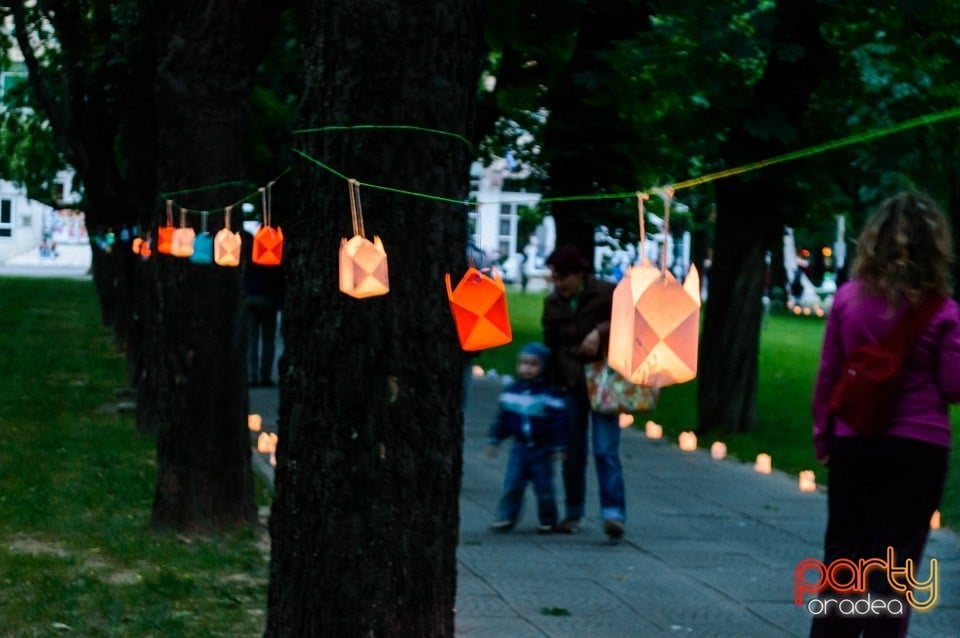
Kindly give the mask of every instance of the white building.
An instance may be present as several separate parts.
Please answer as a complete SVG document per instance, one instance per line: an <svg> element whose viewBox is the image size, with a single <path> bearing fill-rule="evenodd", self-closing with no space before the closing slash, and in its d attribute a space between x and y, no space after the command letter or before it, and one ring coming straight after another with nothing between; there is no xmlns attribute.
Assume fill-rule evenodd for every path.
<svg viewBox="0 0 960 638"><path fill-rule="evenodd" d="M25 190L5 180L0 180L0 264L15 256L38 249L46 233L55 241L61 243L84 243L88 240L81 215L72 214L64 215L49 206L27 198ZM79 198L76 194L70 191L71 175L69 171L63 171L58 174L56 182L59 192L55 194L57 200L65 203L76 202Z"/></svg>
<svg viewBox="0 0 960 638"><path fill-rule="evenodd" d="M469 234L468 240L483 251L491 261L503 263L504 277L508 280L519 279L519 272L514 272L522 261L521 254L525 246L518 246L518 212L521 207L538 205L541 194L522 191L504 191L503 187L506 177L523 178L522 174L510 171L505 160L501 158L496 160L487 168L476 161L471 168L471 200L477 204L468 211ZM542 257L552 252L555 242L555 233L551 217L533 233L538 239L538 246Z"/></svg>

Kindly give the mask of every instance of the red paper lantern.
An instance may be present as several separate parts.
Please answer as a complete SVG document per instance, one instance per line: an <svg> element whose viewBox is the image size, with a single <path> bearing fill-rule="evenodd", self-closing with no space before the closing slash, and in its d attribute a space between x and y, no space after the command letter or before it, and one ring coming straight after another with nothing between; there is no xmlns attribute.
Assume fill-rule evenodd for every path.
<svg viewBox="0 0 960 638"><path fill-rule="evenodd" d="M172 200L166 200L166 225L158 228L157 247L157 252L163 254L172 254L173 234L176 229L173 224L172 213Z"/></svg>
<svg viewBox="0 0 960 638"><path fill-rule="evenodd" d="M470 266L454 291L451 286L450 274L445 275L448 297L461 345L464 350L475 351L498 346L508 343L512 340L512 331L508 314L505 287L499 273L495 272L493 278Z"/></svg>
<svg viewBox="0 0 960 638"><path fill-rule="evenodd" d="M283 242L283 234L279 227L271 227L270 198L269 190L273 183L264 188L260 188L262 196L263 224L254 237L252 259L254 263L267 266L279 266L282 260Z"/></svg>

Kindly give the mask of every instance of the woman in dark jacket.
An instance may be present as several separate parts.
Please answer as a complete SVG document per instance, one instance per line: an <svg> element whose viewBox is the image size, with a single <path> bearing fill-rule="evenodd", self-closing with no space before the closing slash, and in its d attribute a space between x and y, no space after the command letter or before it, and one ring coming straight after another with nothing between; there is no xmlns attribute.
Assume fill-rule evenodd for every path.
<svg viewBox="0 0 960 638"><path fill-rule="evenodd" d="M620 431L617 417L591 411L584 374L584 364L603 359L608 339L614 285L588 275L588 263L574 246L561 246L547 260L555 290L545 299L542 323L545 343L554 353L551 365L553 384L564 392L570 416L568 453L563 465L563 476L566 504L565 517L558 526L560 531L571 533L578 530L584 511L588 426L592 422L592 444L600 492L601 516L606 534L612 538L621 538L624 533L625 509L625 493L622 467L619 455Z"/></svg>

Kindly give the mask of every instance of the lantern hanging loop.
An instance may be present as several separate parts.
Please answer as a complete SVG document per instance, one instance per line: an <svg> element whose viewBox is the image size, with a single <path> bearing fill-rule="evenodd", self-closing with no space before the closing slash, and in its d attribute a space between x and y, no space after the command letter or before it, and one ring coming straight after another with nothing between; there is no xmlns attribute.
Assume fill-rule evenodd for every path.
<svg viewBox="0 0 960 638"><path fill-rule="evenodd" d="M185 228L186 226L186 216L187 210L181 206L180 211L180 216L179 227L181 228Z"/></svg>
<svg viewBox="0 0 960 638"><path fill-rule="evenodd" d="M203 210L205 211L201 211L201 233L207 233L208 229L207 224L209 211Z"/></svg>
<svg viewBox="0 0 960 638"><path fill-rule="evenodd" d="M673 197L675 190L670 186L656 189L656 193L663 199L664 205L664 211L662 232L664 239L661 254L661 261L660 268L662 277L666 277L666 266L668 245L670 236L669 231L669 222L670 210Z"/></svg>
<svg viewBox="0 0 960 638"><path fill-rule="evenodd" d="M225 221L224 226L225 228L230 229L230 216L231 210L234 206L226 206L224 210L225 210Z"/></svg>
<svg viewBox="0 0 960 638"><path fill-rule="evenodd" d="M173 226L173 213L172 209L173 205L173 200L168 199L166 202L166 226Z"/></svg>
<svg viewBox="0 0 960 638"><path fill-rule="evenodd" d="M649 195L638 191L636 194L638 202L639 230L640 238L640 263L642 264L646 259L645 217L644 202L649 199Z"/></svg>
<svg viewBox="0 0 960 638"><path fill-rule="evenodd" d="M350 206L354 235L364 237L365 233L362 214L362 208L360 198L359 183L357 179L350 178L348 182Z"/></svg>

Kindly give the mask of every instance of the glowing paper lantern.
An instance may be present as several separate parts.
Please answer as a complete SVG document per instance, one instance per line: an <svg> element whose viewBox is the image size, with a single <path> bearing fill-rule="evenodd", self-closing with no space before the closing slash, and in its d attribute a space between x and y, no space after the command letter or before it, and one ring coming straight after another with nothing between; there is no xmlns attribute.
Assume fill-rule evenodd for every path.
<svg viewBox="0 0 960 638"><path fill-rule="evenodd" d="M383 295L389 292L387 257L380 238L376 235L371 243L365 236L359 193L359 183L352 178L349 182L350 203L354 234L350 239L342 239L339 254L339 286L341 291L350 296L360 298Z"/></svg>
<svg viewBox="0 0 960 638"><path fill-rule="evenodd" d="M941 528L941 514L939 510L935 510L931 518L930 525L930 529L936 530Z"/></svg>
<svg viewBox="0 0 960 638"><path fill-rule="evenodd" d="M461 347L467 351L475 351L502 345L512 341L512 331L508 315L505 288L499 273L494 271L494 279L470 266L454 291L451 285L450 275L446 273L445 278L449 302L456 326Z"/></svg>
<svg viewBox="0 0 960 638"><path fill-rule="evenodd" d="M270 199L269 190L273 183L264 188L260 188L262 195L263 203L262 208L263 224L254 236L252 259L254 263L266 266L279 266L282 260L283 242L282 230L278 227L271 227Z"/></svg>
<svg viewBox="0 0 960 638"><path fill-rule="evenodd" d="M801 492L812 492L816 491L815 473L811 470L804 470L799 473L798 484Z"/></svg>
<svg viewBox="0 0 960 638"><path fill-rule="evenodd" d="M195 232L192 227L186 226L186 210L181 208L180 226L173 233L171 248L171 255L178 257L190 257L194 251L194 243L196 236Z"/></svg>
<svg viewBox="0 0 960 638"><path fill-rule="evenodd" d="M219 265L229 267L239 267L241 256L242 240L239 232L233 232L230 228L230 213L231 207L225 208L225 223L224 228L219 231L214 238L214 261Z"/></svg>
<svg viewBox="0 0 960 638"><path fill-rule="evenodd" d="M662 438L663 434L662 426L656 423L651 420L648 420L645 425L645 433L647 438L654 439L658 439Z"/></svg>
<svg viewBox="0 0 960 638"><path fill-rule="evenodd" d="M693 451L697 449L697 438L695 433L691 431L684 431L686 432L681 432L678 438L678 443L681 450L688 451Z"/></svg>
<svg viewBox="0 0 960 638"><path fill-rule="evenodd" d="M131 249L133 253L139 255L141 247L143 240L141 237L135 237L132 242Z"/></svg>
<svg viewBox="0 0 960 638"><path fill-rule="evenodd" d="M711 457L716 460L723 460L727 453L727 447L725 443L717 441L712 444L710 449Z"/></svg>
<svg viewBox="0 0 960 638"><path fill-rule="evenodd" d="M248 429L253 432L260 432L262 428L262 419L261 415L257 414L248 414Z"/></svg>
<svg viewBox="0 0 960 638"><path fill-rule="evenodd" d="M173 225L172 212L172 200L166 200L166 226L162 226L158 228L157 248L157 252L163 254L172 254L173 235L176 229Z"/></svg>
<svg viewBox="0 0 960 638"><path fill-rule="evenodd" d="M471 371L472 377L477 378L481 378L485 376L485 372L482 366L477 365L473 365Z"/></svg>
<svg viewBox="0 0 960 638"><path fill-rule="evenodd" d="M258 438L257 448L260 453L271 453L275 452L278 440L278 434L272 433L262 432Z"/></svg>
<svg viewBox="0 0 960 638"><path fill-rule="evenodd" d="M619 426L622 430L628 428L634 424L635 420L633 414L624 413L619 414Z"/></svg>
<svg viewBox="0 0 960 638"><path fill-rule="evenodd" d="M772 471L772 461L770 455L765 453L761 453L757 455L755 465L755 471L764 474L770 474Z"/></svg>
<svg viewBox="0 0 960 638"><path fill-rule="evenodd" d="M665 253L658 269L644 257L640 265L629 269L614 291L607 358L608 365L619 372L632 383L655 387L662 387L691 380L696 377L699 327L700 289L699 276L695 267L691 266L682 286L666 268ZM643 194L638 196L641 224L641 255L645 255ZM664 234L668 236L669 196L665 196Z"/></svg>
<svg viewBox="0 0 960 638"><path fill-rule="evenodd" d="M201 233L196 235L193 246L193 253L190 257L190 262L197 263L208 264L213 262L213 238L207 229L207 223L208 211L201 211Z"/></svg>

